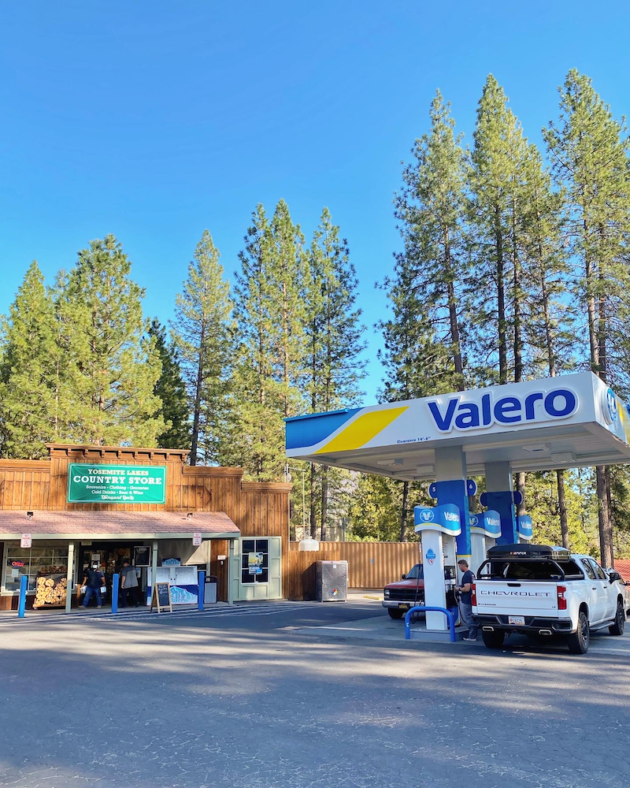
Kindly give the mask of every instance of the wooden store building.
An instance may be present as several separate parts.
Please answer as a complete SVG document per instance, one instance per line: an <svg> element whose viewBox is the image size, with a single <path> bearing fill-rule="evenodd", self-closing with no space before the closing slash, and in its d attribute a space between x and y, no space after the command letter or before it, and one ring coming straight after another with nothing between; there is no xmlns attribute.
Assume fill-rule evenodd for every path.
<svg viewBox="0 0 630 788"><path fill-rule="evenodd" d="M241 468L186 466L187 450L177 450L49 444L47 460L0 460L0 610L17 609L21 575L28 575L27 607L39 609L55 607L69 609L80 597L80 586L87 566L97 562L110 588L113 575L121 570L125 558L133 564L145 599L150 599L153 578L160 582L161 573L179 574L182 598L186 602L186 586L200 569L216 580L217 599L224 602L286 598L289 548L289 483L243 482Z"/></svg>

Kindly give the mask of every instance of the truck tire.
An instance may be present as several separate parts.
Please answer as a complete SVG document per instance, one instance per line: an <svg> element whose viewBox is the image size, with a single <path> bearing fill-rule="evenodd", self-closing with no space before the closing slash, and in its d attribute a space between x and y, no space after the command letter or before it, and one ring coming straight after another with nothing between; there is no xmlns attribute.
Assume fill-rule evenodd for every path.
<svg viewBox="0 0 630 788"><path fill-rule="evenodd" d="M590 640L590 630L588 618L584 611L580 611L578 621L577 631L568 636L567 644L570 652L576 654L584 654L588 651Z"/></svg>
<svg viewBox="0 0 630 788"><path fill-rule="evenodd" d="M620 601L618 601L616 617L614 622L609 628L609 633L614 636L618 636L623 635L625 627L625 613L623 603Z"/></svg>
<svg viewBox="0 0 630 788"><path fill-rule="evenodd" d="M506 632L503 630L486 631L482 630L482 639L486 647L490 649L500 649L503 645Z"/></svg>
<svg viewBox="0 0 630 788"><path fill-rule="evenodd" d="M406 611L395 608L387 608L389 616L393 619L398 620L402 618Z"/></svg>

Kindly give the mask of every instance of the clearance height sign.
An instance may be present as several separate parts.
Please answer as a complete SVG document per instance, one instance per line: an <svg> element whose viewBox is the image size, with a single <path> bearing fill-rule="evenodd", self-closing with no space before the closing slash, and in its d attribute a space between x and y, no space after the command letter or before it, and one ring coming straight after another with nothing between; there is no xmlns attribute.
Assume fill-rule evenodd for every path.
<svg viewBox="0 0 630 788"><path fill-rule="evenodd" d="M166 466L99 465L70 463L69 467L67 503L120 503L129 504L137 503L164 504L166 491Z"/></svg>

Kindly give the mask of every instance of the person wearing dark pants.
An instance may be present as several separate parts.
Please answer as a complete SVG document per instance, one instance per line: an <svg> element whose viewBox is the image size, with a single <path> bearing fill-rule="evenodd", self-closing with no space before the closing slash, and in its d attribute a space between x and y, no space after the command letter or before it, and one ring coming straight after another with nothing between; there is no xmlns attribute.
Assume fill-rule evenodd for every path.
<svg viewBox="0 0 630 788"><path fill-rule="evenodd" d="M467 636L463 638L464 641L473 642L477 640L477 625L474 619L472 609L472 585L475 578L466 560L462 559L458 562L459 569L463 572L461 585L455 586L455 590L460 592L460 614L463 622L468 628L468 632Z"/></svg>
<svg viewBox="0 0 630 788"><path fill-rule="evenodd" d="M123 564L123 568L121 572L121 607L125 607L132 602L136 608L140 603L138 599L138 581L135 567L133 567L128 559L124 559Z"/></svg>
<svg viewBox="0 0 630 788"><path fill-rule="evenodd" d="M82 605L82 609L86 609L92 596L95 595L98 609L102 607L101 592L101 588L104 583L104 576L99 570L98 563L93 563L91 568L87 569L83 582L85 589L84 600Z"/></svg>

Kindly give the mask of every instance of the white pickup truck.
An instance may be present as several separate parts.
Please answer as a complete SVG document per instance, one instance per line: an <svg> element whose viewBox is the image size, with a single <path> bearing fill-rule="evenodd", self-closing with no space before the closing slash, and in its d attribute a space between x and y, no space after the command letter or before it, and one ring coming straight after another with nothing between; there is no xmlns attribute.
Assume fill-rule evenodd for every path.
<svg viewBox="0 0 630 788"><path fill-rule="evenodd" d="M489 648L501 648L506 636L513 632L527 634L537 639L554 636L565 636L569 650L573 653L585 654L588 650L591 632L608 627L610 635L623 635L627 608L625 589L621 576L613 570L604 571L595 560L588 556L572 554L564 548L525 544L495 546L487 551L487 559L482 565L472 589L472 605L485 645Z"/></svg>

